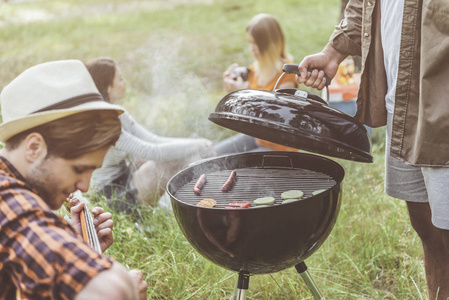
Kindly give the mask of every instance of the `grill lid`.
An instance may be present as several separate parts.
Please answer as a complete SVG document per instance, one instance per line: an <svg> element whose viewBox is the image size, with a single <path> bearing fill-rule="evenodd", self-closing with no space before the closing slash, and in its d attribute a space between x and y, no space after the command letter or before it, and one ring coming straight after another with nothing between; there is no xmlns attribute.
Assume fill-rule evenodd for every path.
<svg viewBox="0 0 449 300"><path fill-rule="evenodd" d="M214 113L209 114L209 120L219 125L235 131L283 145L334 157L363 162L372 162L374 158L370 155L371 147L371 142L366 128L351 116L336 109L330 107L319 96L297 89L279 89L275 91L268 91L252 89L246 89L233 92L225 96L217 105Z"/></svg>

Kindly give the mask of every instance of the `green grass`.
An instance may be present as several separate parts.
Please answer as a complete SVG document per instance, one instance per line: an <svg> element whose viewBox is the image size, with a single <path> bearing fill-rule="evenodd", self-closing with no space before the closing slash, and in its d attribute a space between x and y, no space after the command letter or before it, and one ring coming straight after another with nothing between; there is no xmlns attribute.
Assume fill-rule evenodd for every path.
<svg viewBox="0 0 449 300"><path fill-rule="evenodd" d="M112 56L119 62L128 84L127 98L122 103L135 117L154 132L162 135L191 137L200 136L217 141L232 134L229 130L216 126L206 119L223 95L221 76L228 65L234 62L247 66L252 60L245 38L244 29L248 20L256 13L267 12L276 16L284 29L289 49L298 64L304 56L321 50L337 22L340 4L338 0L313 1L303 0L252 1L248 0L154 0L144 1L94 0L48 1L0 3L0 88L5 85L26 68L34 64L57 59L76 58L85 61L98 56ZM388 197L383 193L384 167L383 129L375 129L373 133L373 165L337 160L345 168L346 176L343 182L343 200L338 220L331 234L321 248L307 260L309 271L327 299L427 299L420 241L409 224L405 203ZM187 241L180 230L173 215L156 208L145 207L139 211L141 216L138 221L118 212L114 214L114 231L115 243L106 253L130 268L142 269L150 285L148 299L229 299L237 279L237 274L217 266L200 256ZM248 299L312 299L311 293L293 268L273 274L251 277Z"/></svg>

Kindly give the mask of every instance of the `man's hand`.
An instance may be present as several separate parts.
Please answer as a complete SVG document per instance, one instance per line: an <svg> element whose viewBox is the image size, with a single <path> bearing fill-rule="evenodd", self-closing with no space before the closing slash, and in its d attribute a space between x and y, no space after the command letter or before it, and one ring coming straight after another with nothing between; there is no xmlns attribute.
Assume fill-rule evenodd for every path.
<svg viewBox="0 0 449 300"><path fill-rule="evenodd" d="M102 252L103 252L112 245L114 240L112 232L113 226L112 214L109 212L105 212L103 208L99 207L93 207L92 212L94 219L94 225L99 239L100 245Z"/></svg>
<svg viewBox="0 0 449 300"><path fill-rule="evenodd" d="M124 266L117 262L114 262L112 268L103 271L88 281L87 285L76 295L75 300L93 300L91 299L100 300L147 300L147 292L148 284L143 279L142 271L132 270L128 271Z"/></svg>
<svg viewBox="0 0 449 300"><path fill-rule="evenodd" d="M145 300L147 299L147 295L148 283L143 280L143 275L141 271L139 270L137 270L133 269L135 270L130 270L129 273L131 276L137 288L139 295L139 300Z"/></svg>
<svg viewBox="0 0 449 300"><path fill-rule="evenodd" d="M73 205L75 205L70 208L71 220L71 225L80 236L82 234L80 218L80 213L83 208L84 208L85 204L77 199L73 199L75 200L71 200L71 204Z"/></svg>
<svg viewBox="0 0 449 300"><path fill-rule="evenodd" d="M315 88L320 90L324 88L326 84L326 80L324 77L325 74L332 78L334 77L338 69L339 64L347 57L338 51L329 44L325 46L322 52L305 57L301 63L299 64L298 69L301 75L299 77L297 74L296 79L298 84L304 84L307 86ZM312 72L308 71L308 69L312 69Z"/></svg>
<svg viewBox="0 0 449 300"><path fill-rule="evenodd" d="M108 212L104 212L104 209L100 207L96 207L92 209L94 225L99 239L100 246L103 253L108 247L112 245L113 241L113 237L112 232L113 227L112 214ZM71 224L74 229L81 235L80 211L84 208L85 204L84 202L80 202L74 206L70 209L71 215Z"/></svg>

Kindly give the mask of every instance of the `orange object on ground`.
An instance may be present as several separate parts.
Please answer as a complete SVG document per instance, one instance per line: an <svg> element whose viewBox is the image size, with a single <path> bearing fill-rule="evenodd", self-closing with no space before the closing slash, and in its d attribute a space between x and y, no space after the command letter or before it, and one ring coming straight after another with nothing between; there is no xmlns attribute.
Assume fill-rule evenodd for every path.
<svg viewBox="0 0 449 300"><path fill-rule="evenodd" d="M332 94L341 94L341 100L348 101L353 99L357 97L359 87L358 84L354 83L352 84L344 85L340 85L334 84L329 86L329 92L332 97Z"/></svg>
<svg viewBox="0 0 449 300"><path fill-rule="evenodd" d="M350 76L348 74L345 78L338 74L334 79L329 86L330 100L332 102L334 97L339 100L348 101L352 100L356 98L358 93L360 80L360 73L355 73Z"/></svg>

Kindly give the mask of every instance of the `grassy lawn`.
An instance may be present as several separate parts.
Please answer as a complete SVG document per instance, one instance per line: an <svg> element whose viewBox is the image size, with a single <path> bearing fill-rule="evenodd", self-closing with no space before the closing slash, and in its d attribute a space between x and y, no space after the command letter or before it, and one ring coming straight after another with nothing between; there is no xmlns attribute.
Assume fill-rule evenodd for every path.
<svg viewBox="0 0 449 300"><path fill-rule="evenodd" d="M252 60L246 41L244 32L247 21L255 14L265 12L276 15L285 32L289 50L298 64L305 55L319 51L325 44L338 20L340 5L339 0L259 0L150 0L121 1L117 0L23 1L2 1L0 5L0 88L5 85L26 68L45 61L74 58L86 61L99 56L109 56L118 60L128 84L127 97L122 103L134 117L156 133L169 136L202 137L217 141L232 134L229 130L216 126L206 119L224 94L221 78L223 72L233 61L247 66ZM331 234L322 247L307 260L309 271L327 299L427 299L420 242L409 223L405 203L388 197L383 193L384 137L383 129L374 129L373 134L373 165L337 160L347 171L343 184L343 199L339 217ZM114 214L115 243L106 253L127 266L143 270L150 285L148 299L229 299L237 279L236 274L215 265L200 256L185 239L171 213L148 207L140 211L141 217L137 220L118 212ZM251 277L248 299L313 299L304 282L293 268L276 273Z"/></svg>

